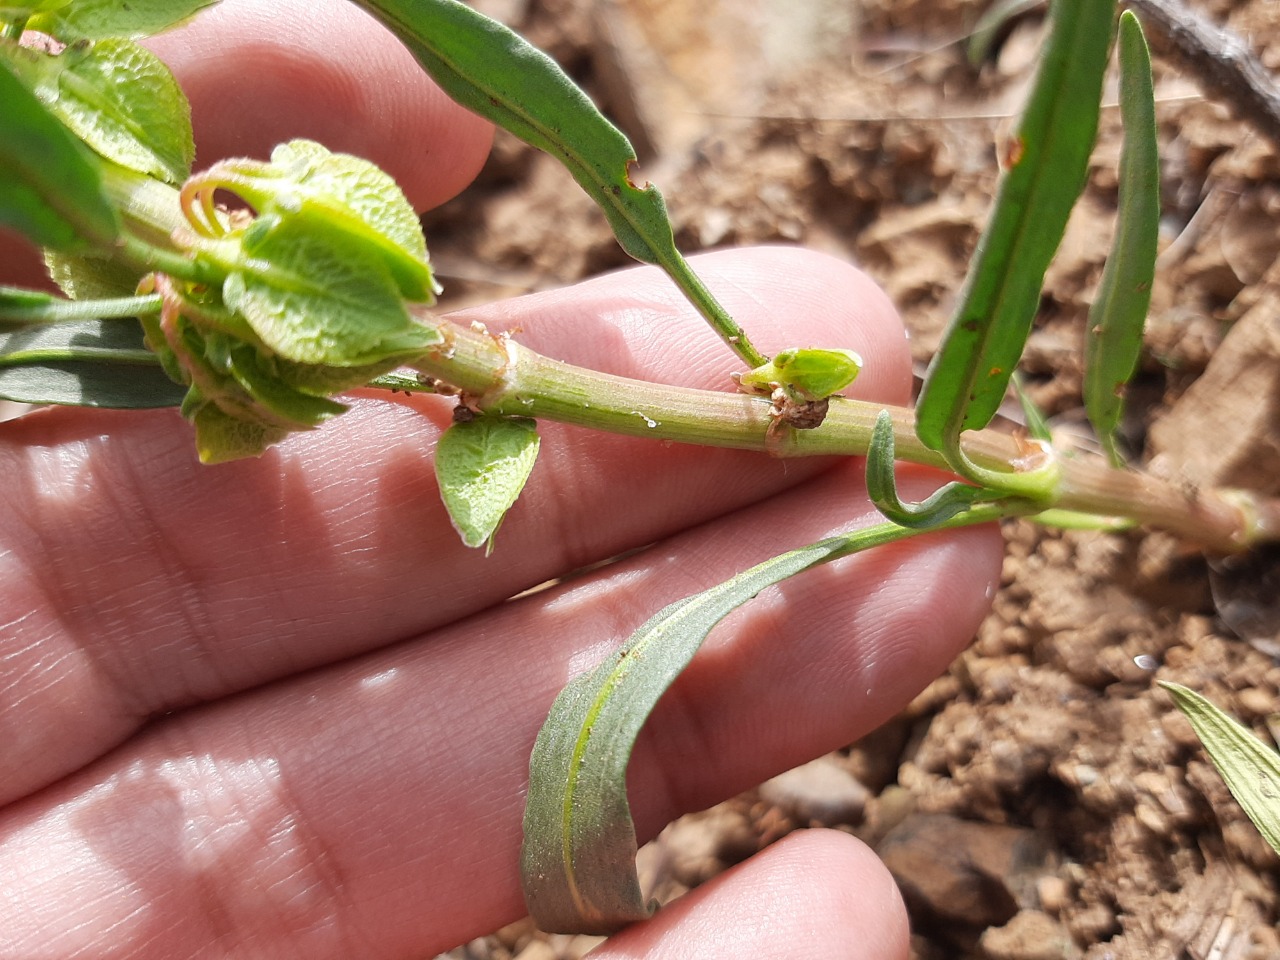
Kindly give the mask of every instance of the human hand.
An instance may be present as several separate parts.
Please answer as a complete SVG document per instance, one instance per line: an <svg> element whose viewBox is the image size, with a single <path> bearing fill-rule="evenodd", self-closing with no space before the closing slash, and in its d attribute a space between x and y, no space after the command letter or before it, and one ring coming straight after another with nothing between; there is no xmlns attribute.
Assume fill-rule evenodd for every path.
<svg viewBox="0 0 1280 960"><path fill-rule="evenodd" d="M173 412L46 410L0 426L0 553L6 565L0 588L0 957L425 957L500 926L522 914L516 864L528 752L556 691L659 609L771 555L871 520L857 461L772 460L755 454L654 443L544 423L540 461L488 559L460 545L440 506L430 461L435 439L450 420L447 401L420 396L389 403L366 398L319 432L294 436L259 459L205 468L196 462L190 428ZM944 667L977 626L1000 567L996 534L976 529L900 543L807 572L731 615L655 712L635 750L629 786L641 834L855 738L889 717ZM487 145L487 128L445 103L393 42L345 4L227 4L157 44L193 97L202 166L226 153L264 156L273 142L303 135L374 160L396 176L419 207L441 201L475 174ZM846 835L812 830L782 842L608 942L600 957L906 957L906 922L891 880L870 852ZM467 313L543 353L619 374L722 389L735 360L659 273L643 269ZM900 325L880 292L855 270L818 254L771 248L699 257L696 268L763 348L803 342L851 347L866 360L857 395L905 403L911 374ZM503 602L528 587L648 543L645 551L517 601Z"/></svg>

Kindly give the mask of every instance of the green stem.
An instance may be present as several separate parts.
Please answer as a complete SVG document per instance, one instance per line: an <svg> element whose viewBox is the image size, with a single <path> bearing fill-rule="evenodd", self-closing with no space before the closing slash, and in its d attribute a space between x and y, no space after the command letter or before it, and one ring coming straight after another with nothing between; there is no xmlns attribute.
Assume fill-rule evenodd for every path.
<svg viewBox="0 0 1280 960"><path fill-rule="evenodd" d="M461 389L473 406L504 414L533 416L596 429L663 440L763 451L778 457L866 454L881 405L833 397L826 421L814 431L775 426L769 401L743 394L693 390L631 380L553 361L506 339L431 319L446 332L446 342L414 364L422 372ZM1258 542L1280 540L1280 501L1243 492L1189 491L1144 474L1113 470L1097 458L1062 458L1056 490L1039 505L1099 516L1122 517L1173 531L1220 551L1238 551ZM124 169L110 166L104 179L116 205L124 214L129 238L125 250L145 269L160 269L185 279L207 282L200 265L173 251L168 238L182 223L175 189ZM1022 473L1043 466L1045 451L1003 433L967 430L961 441L967 460L988 470ZM942 455L923 446L916 433L913 410L891 408L896 456L901 460L947 469ZM750 364L759 356L733 325L716 327ZM715 301L705 290L700 302L704 310ZM413 389L413 383L399 382L395 389Z"/></svg>
<svg viewBox="0 0 1280 960"><path fill-rule="evenodd" d="M68 300L51 297L42 302L9 306L0 305L0 324L33 325L43 325L103 318L120 318L160 312L161 300L159 295L141 296L102 299L94 300Z"/></svg>
<svg viewBox="0 0 1280 960"><path fill-rule="evenodd" d="M417 370L463 391L463 402L474 408L504 415L521 415L651 439L766 452L775 457L867 454L879 412L886 410L891 414L897 459L947 470L943 454L925 447L916 434L913 410L833 397L826 420L818 429L804 430L776 426L769 400L743 394L699 390L634 380L554 361L505 338L445 323L446 342L414 363ZM1280 501L1242 492L1189 491L1146 474L1113 470L1100 457L1059 457L1056 489L1038 505L1103 517L1124 517L1185 536L1216 550L1234 552L1260 542L1280 539ZM989 470L1012 472L1040 469L1045 451L1017 437L990 430L965 432L962 441L967 458ZM431 389L397 377L380 385L399 390Z"/></svg>
<svg viewBox="0 0 1280 960"><path fill-rule="evenodd" d="M175 230L183 229L178 192L172 187L145 175L110 163L103 163L103 183L112 203L122 214L125 226L124 235L113 253L116 258L139 272L161 272L189 282L212 284L221 283L221 273L177 250L171 239Z"/></svg>
<svg viewBox="0 0 1280 960"><path fill-rule="evenodd" d="M198 260L194 260L186 255L148 242L130 234L126 233L121 240L117 255L119 260L144 273L159 272L181 280L212 285L220 282L224 274Z"/></svg>
<svg viewBox="0 0 1280 960"><path fill-rule="evenodd" d="M753 369L768 363L768 358L759 352L750 341L745 331L715 298L682 257L678 257L673 260L663 261L662 267L673 281L732 350Z"/></svg>
<svg viewBox="0 0 1280 960"><path fill-rule="evenodd" d="M157 366L160 362L154 353L146 349L124 350L114 348L80 347L68 348L44 348L29 350L19 350L0 354L0 368L71 361L82 362L102 361L111 364L132 364L142 366Z"/></svg>

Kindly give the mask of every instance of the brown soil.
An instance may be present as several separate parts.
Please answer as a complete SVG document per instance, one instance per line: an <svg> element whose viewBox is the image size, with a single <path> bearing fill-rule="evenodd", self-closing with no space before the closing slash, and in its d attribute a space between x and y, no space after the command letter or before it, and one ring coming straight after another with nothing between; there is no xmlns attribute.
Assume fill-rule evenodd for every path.
<svg viewBox="0 0 1280 960"><path fill-rule="evenodd" d="M895 871L913 912L915 957L924 958L1260 958L1280 956L1280 863L1231 798L1185 722L1153 681L1167 678L1200 690L1261 732L1280 700L1274 554L1251 563L1218 563L1164 534L1059 532L1011 522L1002 591L972 647L896 720L859 744L669 828L643 857L659 893L673 897L793 829L819 824L849 831L871 842ZM973 70L958 43L987 3L983 0L869 0L815 8L845 11L839 32L815 30L826 50L775 51L776 75L749 77L737 54L749 22L711 31L708 19L731 14L712 3L692 22L675 1L489 3L567 66L649 152L644 172L664 186L682 249L776 241L802 242L856 260L882 283L906 317L921 364L935 348L993 193L996 144L1026 84L1043 23L1039 11L1020 19L993 60ZM1200 94L1194 76L1158 60L1166 235L1142 366L1131 393L1125 438L1136 461L1185 483L1249 486L1280 494L1280 165L1276 145ZM478 188L432 217L428 233L455 305L568 282L627 262L593 207L553 162L503 137ZM1060 435L1089 443L1080 403L1080 330L1106 251L1115 206L1119 119L1108 109L1087 190L1050 277L1025 362L1026 386ZM1270 0L1198 0L1195 6L1245 36L1272 71L1280 67L1280 6ZM519 924L448 954L454 958L579 957L595 939L547 937Z"/></svg>

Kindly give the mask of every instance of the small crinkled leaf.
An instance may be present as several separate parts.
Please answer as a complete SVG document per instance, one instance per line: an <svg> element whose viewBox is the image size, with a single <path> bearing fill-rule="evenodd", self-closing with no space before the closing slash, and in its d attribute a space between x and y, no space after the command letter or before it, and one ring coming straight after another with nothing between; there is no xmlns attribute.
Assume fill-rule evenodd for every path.
<svg viewBox="0 0 1280 960"><path fill-rule="evenodd" d="M179 25L201 10L214 4L216 0L87 0L74 0L70 3L56 4L58 9L49 9L53 4L42 4L48 12L32 18L28 26L61 40L116 38L138 39L157 34Z"/></svg>
<svg viewBox="0 0 1280 960"><path fill-rule="evenodd" d="M1200 694L1178 684L1161 681L1160 686L1169 692L1178 708L1188 719L1229 789L1271 847L1280 854L1280 754L1257 738L1253 733Z"/></svg>
<svg viewBox="0 0 1280 960"><path fill-rule="evenodd" d="M276 374L281 380L300 392L314 396L331 396L364 386L374 379L387 373L399 366L399 361L394 359L379 363L353 367L331 367L297 363L276 357L273 364Z"/></svg>
<svg viewBox="0 0 1280 960"><path fill-rule="evenodd" d="M104 39L83 50L72 48L52 60L63 67L51 73L50 82L56 85L56 99L45 101L67 126L101 155L125 167L175 185L189 177L194 149L189 103L169 69L151 52L129 40ZM51 93L42 87L36 90L43 100Z"/></svg>
<svg viewBox="0 0 1280 960"><path fill-rule="evenodd" d="M441 495L452 522L467 546L476 547L487 544L491 551L493 537L504 516L517 499L534 466L539 446L536 422L530 419L481 415L475 419L453 423L440 438L435 455L435 470Z"/></svg>
<svg viewBox="0 0 1280 960"><path fill-rule="evenodd" d="M227 415L213 403L205 403L188 415L195 427L197 453L202 463L215 464L240 459L261 456L268 448L284 439L290 431Z"/></svg>
<svg viewBox="0 0 1280 960"><path fill-rule="evenodd" d="M1119 169L1118 216L1115 237L1086 325L1085 344L1084 398L1086 412L1114 466L1124 465L1116 445L1115 434L1123 413L1123 390L1137 368L1155 273L1161 212L1157 128L1150 56L1138 20L1129 10L1119 20L1120 101L1124 138Z"/></svg>
<svg viewBox="0 0 1280 960"><path fill-rule="evenodd" d="M345 405L322 396L317 396L301 392L284 381L274 369L270 358L266 358L252 345L225 337L220 337L227 347L229 372L255 402L296 429L309 429L347 410Z"/></svg>
<svg viewBox="0 0 1280 960"><path fill-rule="evenodd" d="M426 259L427 252L418 217L399 187L391 177L371 162L352 155L333 153L313 141L295 140L277 146L271 154L272 163L288 167L290 177L322 194L330 194L340 199L370 227L389 238L408 253L420 260Z"/></svg>
<svg viewBox="0 0 1280 960"><path fill-rule="evenodd" d="M418 216L399 187L391 177L371 162L351 155L331 153L320 145L310 141L294 141L276 146L271 159L273 164L287 168L287 175L302 188L303 202L323 204L329 216L344 216L343 228L360 236L362 240L380 249L404 297L415 302L432 302L439 291L427 262L427 251Z"/></svg>
<svg viewBox="0 0 1280 960"><path fill-rule="evenodd" d="M73 0L26 0L26 2L9 2L9 0L0 0L0 19L12 22L26 21L39 14L55 11L68 5Z"/></svg>
<svg viewBox="0 0 1280 960"><path fill-rule="evenodd" d="M131 295L136 289L140 278L135 270L117 260L97 256L67 253L46 249L44 253L45 266L51 278L68 298L79 300L90 299L103 299Z"/></svg>
<svg viewBox="0 0 1280 960"><path fill-rule="evenodd" d="M183 415L194 422L196 413L207 404L215 404L225 416L259 425L274 435L282 436L293 431L311 429L321 421L344 410L317 408L318 398L301 395L263 371L255 359L256 348L218 331L204 329L184 314L173 322L177 331L176 346L170 347L168 342L158 351L165 360L166 370L175 365L179 371L177 379L192 386L183 403ZM156 343L147 324L148 344Z"/></svg>
<svg viewBox="0 0 1280 960"><path fill-rule="evenodd" d="M186 390L167 377L157 357L145 347L141 326L135 319L126 318L50 324L0 333L0 397L21 402L65 404L109 408L151 408L179 405Z"/></svg>
<svg viewBox="0 0 1280 960"><path fill-rule="evenodd" d="M109 246L119 235L119 219L103 187L97 158L75 138L10 68L23 58L19 48L10 41L0 41L0 170L0 225L9 226L40 246L66 251L78 251Z"/></svg>
<svg viewBox="0 0 1280 960"><path fill-rule="evenodd" d="M283 358L304 364L356 367L416 356L443 340L438 330L413 320L380 257L328 228L313 229L314 217L302 212L283 218L261 216L244 232L241 263L224 284L223 297L228 309L241 313L264 344Z"/></svg>

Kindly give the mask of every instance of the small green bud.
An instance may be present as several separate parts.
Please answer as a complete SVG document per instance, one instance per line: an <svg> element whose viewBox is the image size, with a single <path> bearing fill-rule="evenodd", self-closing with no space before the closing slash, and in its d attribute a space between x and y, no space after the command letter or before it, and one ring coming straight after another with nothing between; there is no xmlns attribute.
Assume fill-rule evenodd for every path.
<svg viewBox="0 0 1280 960"><path fill-rule="evenodd" d="M861 358L853 351L841 349L791 348L779 352L770 362L740 376L740 383L764 393L780 389L794 401L812 402L827 398L846 388L856 378L862 367Z"/></svg>

